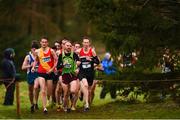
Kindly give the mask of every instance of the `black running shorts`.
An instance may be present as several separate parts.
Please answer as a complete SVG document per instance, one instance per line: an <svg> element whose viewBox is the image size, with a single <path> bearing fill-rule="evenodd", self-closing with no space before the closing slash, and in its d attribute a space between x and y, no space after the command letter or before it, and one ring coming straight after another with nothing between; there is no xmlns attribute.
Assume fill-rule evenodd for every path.
<svg viewBox="0 0 180 120"><path fill-rule="evenodd" d="M41 77L45 79L46 80L53 80L53 79L55 75L53 72L49 74L43 73L38 73L38 77Z"/></svg>
<svg viewBox="0 0 180 120"><path fill-rule="evenodd" d="M94 78L94 73L92 72L79 72L78 77L80 81L84 78L86 78L89 86L92 86Z"/></svg>

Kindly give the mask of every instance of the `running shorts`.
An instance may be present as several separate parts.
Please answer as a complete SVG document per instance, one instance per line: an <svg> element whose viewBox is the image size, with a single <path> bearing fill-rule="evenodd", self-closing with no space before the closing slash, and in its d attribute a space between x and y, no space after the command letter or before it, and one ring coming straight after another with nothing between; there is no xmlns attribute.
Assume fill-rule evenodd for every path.
<svg viewBox="0 0 180 120"><path fill-rule="evenodd" d="M31 73L33 72L29 72L27 75L27 82L29 85L33 85L34 84L34 80L38 77L38 73L37 72Z"/></svg>
<svg viewBox="0 0 180 120"><path fill-rule="evenodd" d="M62 75L62 82L67 85L68 84L69 84L73 81L78 79L77 76L73 75L75 74L68 73L66 73Z"/></svg>
<svg viewBox="0 0 180 120"><path fill-rule="evenodd" d="M94 78L94 72L79 72L78 77L80 81L84 78L86 78L89 86L92 86Z"/></svg>

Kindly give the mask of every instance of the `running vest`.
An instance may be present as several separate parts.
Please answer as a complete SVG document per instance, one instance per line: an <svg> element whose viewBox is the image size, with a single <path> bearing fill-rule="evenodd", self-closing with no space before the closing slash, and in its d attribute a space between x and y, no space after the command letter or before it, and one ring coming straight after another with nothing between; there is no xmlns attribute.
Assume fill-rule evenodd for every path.
<svg viewBox="0 0 180 120"><path fill-rule="evenodd" d="M85 56L93 57L92 50L92 49L91 47L87 53L84 52L84 48L81 48L80 53L79 52L80 57L87 57Z"/></svg>
<svg viewBox="0 0 180 120"><path fill-rule="evenodd" d="M41 48L40 47L38 55L39 59L39 62L38 73L47 73L54 65L54 59L51 53L51 49L50 47L47 53L44 53L43 49Z"/></svg>
<svg viewBox="0 0 180 120"><path fill-rule="evenodd" d="M84 48L81 48L79 55L81 62L80 69L86 70L90 70L94 69L93 62L91 61L86 60L86 57L88 57L92 58L93 56L92 49L91 47L87 53L84 52Z"/></svg>
<svg viewBox="0 0 180 120"><path fill-rule="evenodd" d="M29 60L28 58L29 64L30 65L35 61L31 52L28 53L29 58L28 56ZM32 67L27 69L27 73L28 75L31 71ZM39 66L35 66L35 71L37 71L37 67Z"/></svg>
<svg viewBox="0 0 180 120"><path fill-rule="evenodd" d="M70 56L65 55L64 50L62 53L62 60L64 65L62 71L62 75L66 73L70 73L75 74L75 71L77 67L74 59L73 56L74 53L72 52L71 51Z"/></svg>

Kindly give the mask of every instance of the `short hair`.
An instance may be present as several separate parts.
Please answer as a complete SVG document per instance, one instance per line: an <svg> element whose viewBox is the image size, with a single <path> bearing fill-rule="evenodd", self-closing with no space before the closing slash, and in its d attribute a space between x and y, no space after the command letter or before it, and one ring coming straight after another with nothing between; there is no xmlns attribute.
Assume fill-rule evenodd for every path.
<svg viewBox="0 0 180 120"><path fill-rule="evenodd" d="M44 39L48 40L48 37L46 36L44 36L40 38L42 39L40 40Z"/></svg>
<svg viewBox="0 0 180 120"><path fill-rule="evenodd" d="M70 40L66 37L63 37L62 41L63 40Z"/></svg>
<svg viewBox="0 0 180 120"><path fill-rule="evenodd" d="M73 43L69 40L66 40L66 41L65 45L67 42L72 44Z"/></svg>
<svg viewBox="0 0 180 120"><path fill-rule="evenodd" d="M39 47L38 41L34 40L33 40L31 44L31 48L34 48L38 49Z"/></svg>
<svg viewBox="0 0 180 120"><path fill-rule="evenodd" d="M60 45L61 41L59 40L57 40L53 43L59 43Z"/></svg>
<svg viewBox="0 0 180 120"><path fill-rule="evenodd" d="M83 40L86 39L90 40L88 41L91 42L91 39L87 36L83 36Z"/></svg>
<svg viewBox="0 0 180 120"><path fill-rule="evenodd" d="M53 46L52 48L53 50L57 50L56 46Z"/></svg>
<svg viewBox="0 0 180 120"><path fill-rule="evenodd" d="M89 39L89 40L91 39L87 36L83 36L83 39Z"/></svg>
<svg viewBox="0 0 180 120"><path fill-rule="evenodd" d="M73 45L77 44L82 45L78 42L74 42L72 43Z"/></svg>
<svg viewBox="0 0 180 120"><path fill-rule="evenodd" d="M68 41L68 39L69 38L65 37L63 39L62 38L60 43L62 44L62 41Z"/></svg>
<svg viewBox="0 0 180 120"><path fill-rule="evenodd" d="M66 37L64 37L61 41L62 44L62 41L70 42L72 45L72 42Z"/></svg>

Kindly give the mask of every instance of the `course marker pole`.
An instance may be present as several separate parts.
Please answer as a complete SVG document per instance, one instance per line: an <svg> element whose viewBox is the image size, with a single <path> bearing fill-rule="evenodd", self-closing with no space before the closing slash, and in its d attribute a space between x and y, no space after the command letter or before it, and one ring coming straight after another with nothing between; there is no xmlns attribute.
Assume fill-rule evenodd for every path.
<svg viewBox="0 0 180 120"><path fill-rule="evenodd" d="M20 117L20 103L19 90L19 83L20 82L16 81L16 98L17 110L16 109L17 113L17 116Z"/></svg>

